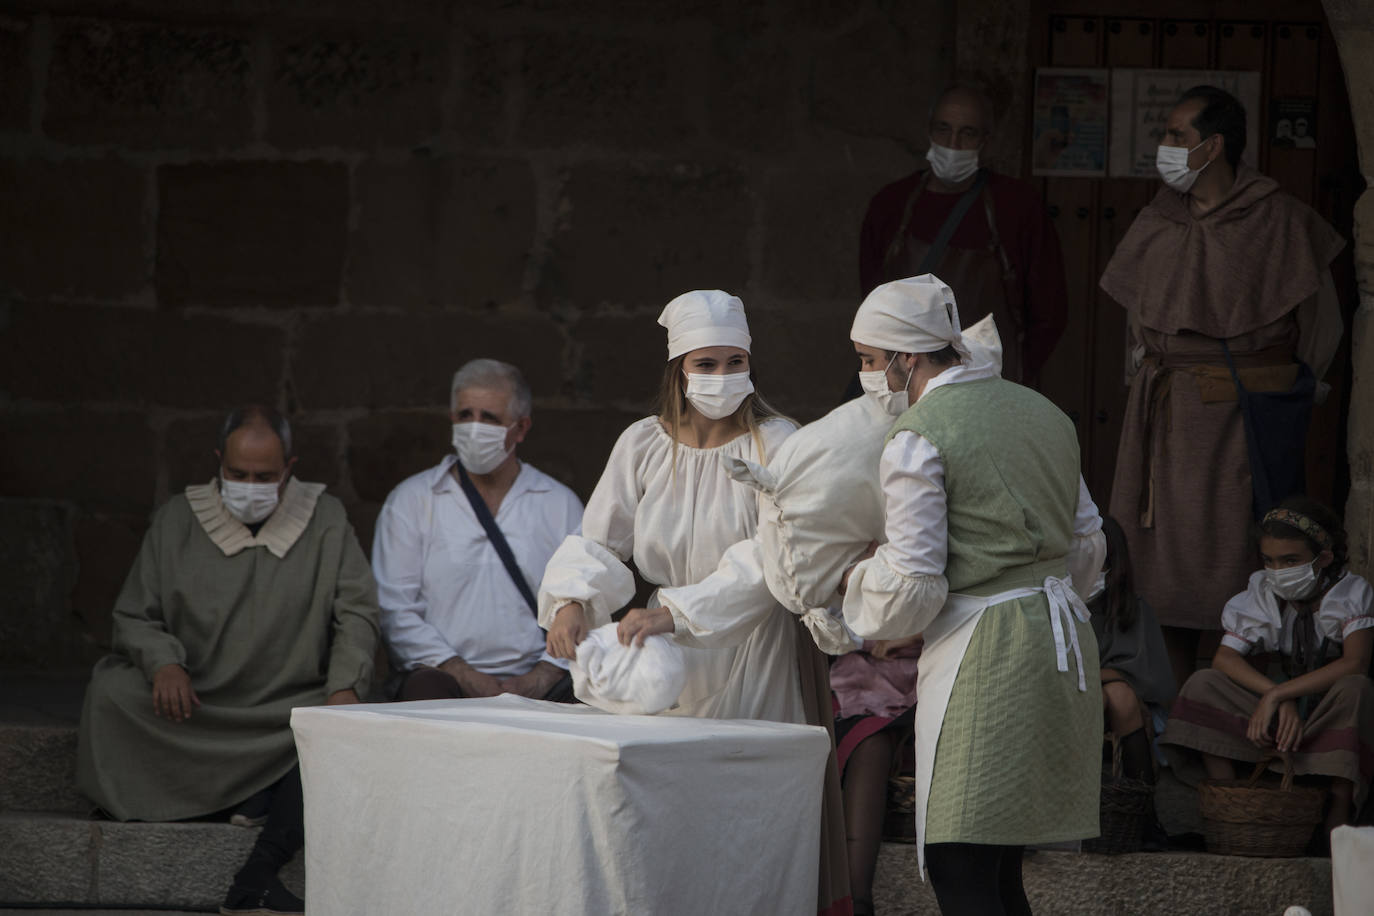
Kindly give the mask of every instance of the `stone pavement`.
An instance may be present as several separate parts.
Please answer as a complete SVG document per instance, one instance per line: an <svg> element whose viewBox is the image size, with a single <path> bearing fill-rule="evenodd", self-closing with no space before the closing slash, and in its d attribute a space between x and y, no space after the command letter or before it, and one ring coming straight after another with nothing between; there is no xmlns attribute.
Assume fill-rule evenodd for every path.
<svg viewBox="0 0 1374 916"><path fill-rule="evenodd" d="M222 823L122 823L89 819L90 804L74 790L75 738L83 678L0 675L0 910L4 914L121 913L214 911L256 832ZM1332 912L1330 862L1326 859L1252 859L1191 853L1148 853L1111 857L1042 851L1028 855L1024 868L1028 896L1037 916L1061 914L1235 914L1241 916L1281 916L1288 905L1301 904L1317 916ZM914 846L890 843L883 848L878 865L875 902L883 916L933 916L939 912L929 886L918 877ZM1161 818L1172 833L1199 828L1192 792L1166 779L1157 798ZM301 893L305 882L300 857L282 875L288 886Z"/></svg>

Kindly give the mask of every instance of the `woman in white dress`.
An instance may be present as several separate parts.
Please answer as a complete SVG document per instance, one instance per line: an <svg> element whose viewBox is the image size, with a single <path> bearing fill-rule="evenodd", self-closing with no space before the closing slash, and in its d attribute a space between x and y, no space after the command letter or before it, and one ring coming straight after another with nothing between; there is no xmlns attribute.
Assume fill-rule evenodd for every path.
<svg viewBox="0 0 1374 916"><path fill-rule="evenodd" d="M622 433L586 509L580 535L568 536L548 564L539 594L540 624L548 630L548 651L556 657L572 659L585 636L633 598L636 588L630 564L655 587L688 586L712 574L727 548L752 536L757 524L757 493L727 477L721 458L732 455L762 464L796 426L773 411L754 390L750 358L751 340L741 300L719 290L687 292L671 301L658 320L668 331L668 355L657 414L635 422ZM798 677L794 625L788 612L771 600L737 622L744 639L723 649L694 646L689 619L665 626L673 613L650 599L647 609L635 609L626 620L659 623L654 629L670 630L687 655L687 683L676 705L664 714L720 718L754 718L785 722L805 722Z"/></svg>

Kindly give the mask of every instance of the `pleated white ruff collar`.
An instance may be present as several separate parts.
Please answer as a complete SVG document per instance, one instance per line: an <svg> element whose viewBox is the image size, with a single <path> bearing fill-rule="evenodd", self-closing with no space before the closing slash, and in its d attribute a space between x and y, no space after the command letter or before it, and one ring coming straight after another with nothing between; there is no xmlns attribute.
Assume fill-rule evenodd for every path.
<svg viewBox="0 0 1374 916"><path fill-rule="evenodd" d="M312 517L318 498L326 488L326 484L302 482L293 477L288 482L280 502L255 536L244 523L233 517L223 506L216 477L206 484L188 486L185 491L190 507L209 538L227 556L233 556L247 548L263 546L276 557L283 558L304 532Z"/></svg>

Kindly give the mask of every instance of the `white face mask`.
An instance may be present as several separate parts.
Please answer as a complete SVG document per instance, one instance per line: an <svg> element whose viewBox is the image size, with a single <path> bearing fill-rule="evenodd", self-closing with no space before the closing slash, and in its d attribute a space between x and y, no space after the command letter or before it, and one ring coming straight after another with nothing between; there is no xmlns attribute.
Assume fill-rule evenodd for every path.
<svg viewBox="0 0 1374 916"><path fill-rule="evenodd" d="M1312 563L1281 569L1264 569L1264 575L1274 593L1280 598L1291 601L1301 600L1311 595L1317 583L1316 559Z"/></svg>
<svg viewBox="0 0 1374 916"><path fill-rule="evenodd" d="M220 490L222 502L229 514L241 522L250 525L263 521L273 513L279 502L280 483L255 483L224 480L221 475Z"/></svg>
<svg viewBox="0 0 1374 916"><path fill-rule="evenodd" d="M954 150L932 142L926 156L936 177L947 184L959 184L977 172L980 150Z"/></svg>
<svg viewBox="0 0 1374 916"><path fill-rule="evenodd" d="M888 371L896 357L895 353L884 370L862 371L858 373L860 383L866 395L875 401L888 415L899 416L909 408L909 396L907 391L914 368L908 374L907 381L900 391L891 391L888 381Z"/></svg>
<svg viewBox="0 0 1374 916"><path fill-rule="evenodd" d="M711 419L721 419L732 415L748 395L755 389L747 371L722 375L694 373L684 373L687 380L685 394L687 399L698 412Z"/></svg>
<svg viewBox="0 0 1374 916"><path fill-rule="evenodd" d="M1200 169L1194 170L1188 167L1188 158L1191 153L1202 146L1204 142L1191 149L1161 145L1157 148L1156 168L1163 181L1172 189L1185 194L1193 185L1201 171L1206 168L1206 164Z"/></svg>
<svg viewBox="0 0 1374 916"><path fill-rule="evenodd" d="M460 462L465 470L473 474L486 474L497 468L514 450L514 446L506 449L505 440L509 427L472 421L454 424L452 430L452 442Z"/></svg>

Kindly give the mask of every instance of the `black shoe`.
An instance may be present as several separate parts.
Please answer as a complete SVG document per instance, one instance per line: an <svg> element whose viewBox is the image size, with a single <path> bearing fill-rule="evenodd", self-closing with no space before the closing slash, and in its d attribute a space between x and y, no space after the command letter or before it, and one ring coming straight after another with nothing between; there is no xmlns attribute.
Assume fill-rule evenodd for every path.
<svg viewBox="0 0 1374 916"><path fill-rule="evenodd" d="M286 889L275 875L265 887L248 887L234 882L218 912L226 916L304 916L304 901Z"/></svg>

